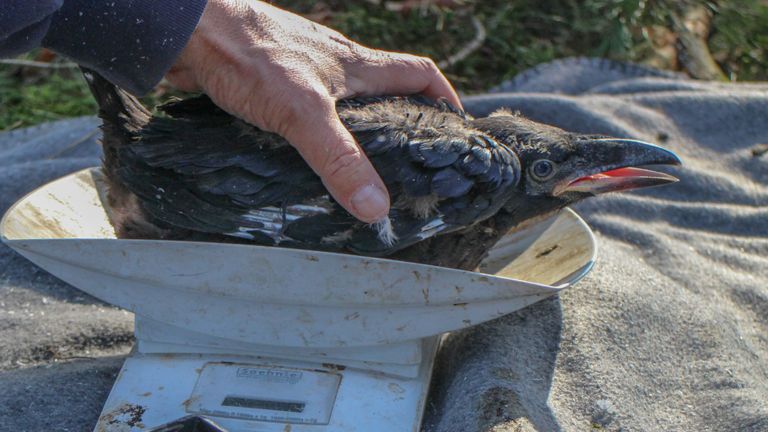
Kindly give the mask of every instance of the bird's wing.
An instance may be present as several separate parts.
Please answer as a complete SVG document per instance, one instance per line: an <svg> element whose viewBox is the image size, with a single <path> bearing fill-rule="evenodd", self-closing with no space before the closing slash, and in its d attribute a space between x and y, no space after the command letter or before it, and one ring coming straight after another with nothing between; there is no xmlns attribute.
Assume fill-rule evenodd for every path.
<svg viewBox="0 0 768 432"><path fill-rule="evenodd" d="M520 175L520 166L515 153L488 134L472 127L469 121L446 104L432 104L409 98L393 98L377 104L364 105L342 112L342 119L364 149L387 185L398 184L407 198L433 196L439 201L447 200L469 195L493 193L517 182Z"/></svg>
<svg viewBox="0 0 768 432"><path fill-rule="evenodd" d="M301 217L339 213L319 179L296 152L281 138L255 129L221 111L204 97L185 100L163 108L170 116L155 116L141 131L137 140L119 150L119 174L122 182L141 198L142 207L157 219L172 226L197 231L238 236L266 243L278 243L292 240L285 236L286 223ZM347 220L351 217L339 214L338 218Z"/></svg>
<svg viewBox="0 0 768 432"><path fill-rule="evenodd" d="M392 196L393 208L390 217L397 242L394 246L389 246L365 232L353 239L350 246L358 252L386 254L437 234L454 231L471 225L493 215L504 202L505 196L520 179L520 166L517 157L510 149L494 140L492 136L471 127L469 120L462 113L443 103L435 104L422 99L404 98L391 98L372 103L357 103L340 112L343 121L357 139L387 185Z"/></svg>

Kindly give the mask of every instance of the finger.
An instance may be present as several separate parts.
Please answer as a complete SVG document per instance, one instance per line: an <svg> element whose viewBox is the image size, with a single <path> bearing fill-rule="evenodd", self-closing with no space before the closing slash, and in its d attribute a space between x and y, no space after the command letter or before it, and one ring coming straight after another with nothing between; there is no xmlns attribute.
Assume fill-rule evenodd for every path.
<svg viewBox="0 0 768 432"><path fill-rule="evenodd" d="M363 95L402 94L400 95L419 93L433 99L446 98L448 102L457 107L462 107L459 97L454 88L431 59L406 54L378 52L376 55L370 57L374 60L363 64L358 74L360 78L355 89L358 94Z"/></svg>
<svg viewBox="0 0 768 432"><path fill-rule="evenodd" d="M315 109L291 123L293 127L285 131L284 136L301 154L307 162L321 178L329 191L337 201L355 217L367 223L373 223L385 217L390 209L389 196L385 185L366 156L341 122L336 112L332 101L329 97L322 105L321 109Z"/></svg>
<svg viewBox="0 0 768 432"><path fill-rule="evenodd" d="M183 62L180 57L179 61L171 67L171 69L166 73L165 78L176 88L183 91L190 92L199 91L200 89L193 69Z"/></svg>

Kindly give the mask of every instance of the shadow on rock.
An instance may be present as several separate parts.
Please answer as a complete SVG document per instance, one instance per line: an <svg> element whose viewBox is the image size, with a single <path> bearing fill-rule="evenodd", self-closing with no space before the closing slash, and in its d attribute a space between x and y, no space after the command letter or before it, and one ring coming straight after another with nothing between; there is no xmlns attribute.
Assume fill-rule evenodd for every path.
<svg viewBox="0 0 768 432"><path fill-rule="evenodd" d="M515 431L559 431L560 427L548 404L562 330L562 313L560 301L555 297L538 303L518 312L448 336L439 352L423 426L424 432L443 432L508 430Z"/></svg>

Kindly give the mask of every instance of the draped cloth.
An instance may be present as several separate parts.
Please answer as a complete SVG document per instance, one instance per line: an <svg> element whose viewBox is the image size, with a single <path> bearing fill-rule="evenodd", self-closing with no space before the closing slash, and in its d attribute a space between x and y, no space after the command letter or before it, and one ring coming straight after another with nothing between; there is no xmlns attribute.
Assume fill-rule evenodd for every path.
<svg viewBox="0 0 768 432"><path fill-rule="evenodd" d="M673 74L597 59L565 59L534 68L484 94L463 98L467 110L479 116L505 106L530 118L576 132L612 135L654 142L676 151L685 165L666 169L682 181L662 188L602 196L575 206L596 233L600 254L589 276L567 291L518 312L450 335L440 351L423 427L428 432L625 430L630 431L679 430L768 431L768 154L760 152L768 142L768 84L730 84L693 81ZM5 247L0 245L0 431L38 430L83 431L93 427L121 364L132 344L132 314L105 304L52 277ZM98 120L87 116L0 134L0 211L45 182L100 162Z"/></svg>

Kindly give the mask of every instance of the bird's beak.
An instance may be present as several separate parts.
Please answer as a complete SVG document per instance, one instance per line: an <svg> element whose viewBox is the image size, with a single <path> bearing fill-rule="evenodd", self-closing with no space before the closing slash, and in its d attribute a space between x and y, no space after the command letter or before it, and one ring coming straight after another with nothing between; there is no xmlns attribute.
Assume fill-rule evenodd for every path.
<svg viewBox="0 0 768 432"><path fill-rule="evenodd" d="M681 161L674 153L656 145L637 140L604 138L585 140L576 144L581 147L579 153L585 156L580 168L556 187L554 193L558 195L567 192L578 192L596 194L657 186L677 182L677 178L667 174L637 167L648 165L680 165Z"/></svg>

